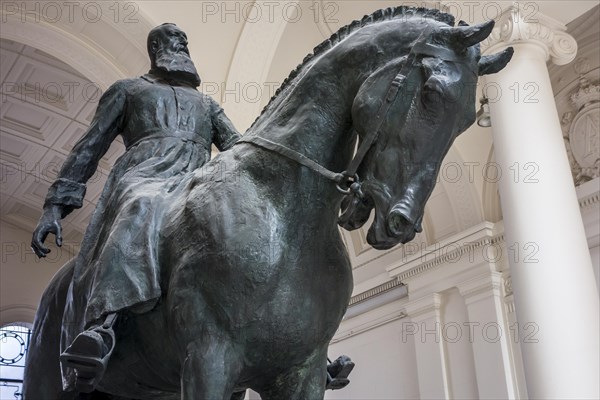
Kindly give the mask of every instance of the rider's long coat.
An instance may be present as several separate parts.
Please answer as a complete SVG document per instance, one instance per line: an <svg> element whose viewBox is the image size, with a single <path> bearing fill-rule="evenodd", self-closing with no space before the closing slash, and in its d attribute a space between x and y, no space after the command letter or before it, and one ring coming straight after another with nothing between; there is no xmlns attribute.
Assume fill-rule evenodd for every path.
<svg viewBox="0 0 600 400"><path fill-rule="evenodd" d="M118 81L107 90L101 98L94 118L88 130L69 155L56 182L50 188L45 204L61 204L65 215L82 206L86 182L94 173L100 160L119 133L127 149L114 165L85 233L75 267L64 317L62 344L63 350L85 326L100 320L108 313L130 308L139 313L152 308L161 294L160 273L157 244L161 228L161 217L170 192L176 191L185 185L188 173L201 166L210 159L210 147L212 142L221 150L229 149L240 136L218 104L192 87L172 85L152 75L146 75L140 78ZM65 387L71 380L65 375Z"/></svg>

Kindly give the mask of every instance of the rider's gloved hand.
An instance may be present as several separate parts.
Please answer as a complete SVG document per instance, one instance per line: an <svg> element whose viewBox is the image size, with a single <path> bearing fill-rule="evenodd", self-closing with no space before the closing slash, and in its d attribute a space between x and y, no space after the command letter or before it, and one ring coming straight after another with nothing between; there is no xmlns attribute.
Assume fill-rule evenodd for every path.
<svg viewBox="0 0 600 400"><path fill-rule="evenodd" d="M49 233L53 233L56 236L55 241L57 246L62 246L62 228L60 222L59 222L62 217L62 207L58 205L49 205L44 208L43 213L33 234L31 245L32 249L37 256L41 258L46 256L51 250L43 245L44 242Z"/></svg>

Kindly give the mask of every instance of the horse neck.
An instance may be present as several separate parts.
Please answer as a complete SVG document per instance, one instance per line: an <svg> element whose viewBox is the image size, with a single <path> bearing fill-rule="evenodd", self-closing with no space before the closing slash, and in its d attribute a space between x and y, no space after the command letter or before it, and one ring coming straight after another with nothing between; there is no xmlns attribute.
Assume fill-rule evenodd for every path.
<svg viewBox="0 0 600 400"><path fill-rule="evenodd" d="M313 160L331 171L341 172L348 166L353 153L356 135L352 128L351 109L358 90L367 77L393 58L393 50L382 56L381 47L374 41L364 41L359 45L353 45L352 40L342 42L328 51L312 60L299 71L297 76L272 102L246 134L257 135L288 147ZM278 193L291 203L297 202L292 198L299 192L308 188L323 206L335 217L340 196L331 180L323 182L325 178L293 161L272 153L267 156L279 159L267 164L261 163L247 169L254 170L255 178L264 180L267 185L274 186L284 185L288 182L295 182L296 190ZM249 152L265 152L263 149L253 148ZM323 190L310 190L322 184ZM249 167L254 163L250 156Z"/></svg>
<svg viewBox="0 0 600 400"><path fill-rule="evenodd" d="M340 44L306 65L300 70L297 77L272 102L247 133L257 135L288 147L315 161L329 170L340 172L348 165L352 155L356 135L352 128L351 108L361 83L378 67L372 62L356 62L357 59L367 60L376 58L372 54L376 49L365 46L361 55L354 53L352 63L346 59L347 51Z"/></svg>

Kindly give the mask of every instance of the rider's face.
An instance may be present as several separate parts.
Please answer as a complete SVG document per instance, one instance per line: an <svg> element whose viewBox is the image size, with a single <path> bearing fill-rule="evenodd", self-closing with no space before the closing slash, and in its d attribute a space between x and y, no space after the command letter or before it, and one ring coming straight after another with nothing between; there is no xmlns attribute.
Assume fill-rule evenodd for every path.
<svg viewBox="0 0 600 400"><path fill-rule="evenodd" d="M189 57L188 43L186 34L184 32L174 25L165 25L161 31L157 38L157 45L167 52L172 53L185 53Z"/></svg>
<svg viewBox="0 0 600 400"><path fill-rule="evenodd" d="M154 31L151 38L152 42L151 56L153 63L152 67L159 71L170 74L172 78L176 78L181 79L197 87L200 83L200 79L189 53L187 37L183 31L173 24L167 24L161 26Z"/></svg>

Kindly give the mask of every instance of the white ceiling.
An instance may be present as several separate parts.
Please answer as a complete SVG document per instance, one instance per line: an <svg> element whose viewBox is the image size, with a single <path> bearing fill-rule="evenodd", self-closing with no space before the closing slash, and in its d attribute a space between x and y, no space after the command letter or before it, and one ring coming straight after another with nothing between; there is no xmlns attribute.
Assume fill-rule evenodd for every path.
<svg viewBox="0 0 600 400"><path fill-rule="evenodd" d="M1 219L31 231L35 226L49 185L53 182L64 159L91 121L101 89L63 62L37 49L14 42L2 39L0 43L0 56L2 60L2 93L0 117L0 162L2 166L2 184L0 190L2 210ZM120 153L122 145L116 142L100 163L100 170L90 181L86 198L86 206L76 212L68 220L65 232L67 240L74 240L82 234L92 209L91 205L97 200L110 168Z"/></svg>

